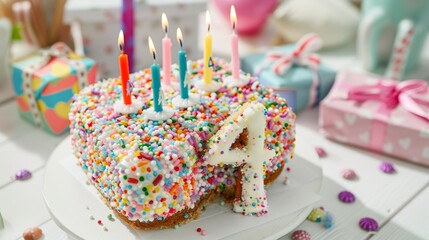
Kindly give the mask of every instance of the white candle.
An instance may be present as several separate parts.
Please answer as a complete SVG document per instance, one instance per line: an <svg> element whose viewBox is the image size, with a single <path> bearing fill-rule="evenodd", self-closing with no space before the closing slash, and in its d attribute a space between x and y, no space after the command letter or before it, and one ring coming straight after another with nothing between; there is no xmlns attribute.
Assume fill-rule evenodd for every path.
<svg viewBox="0 0 429 240"><path fill-rule="evenodd" d="M232 71L232 75L235 80L238 80L240 77L240 63L238 49L238 37L235 30L237 22L237 18L235 8L232 4L230 14L230 18L233 30L232 34L231 35L231 59Z"/></svg>

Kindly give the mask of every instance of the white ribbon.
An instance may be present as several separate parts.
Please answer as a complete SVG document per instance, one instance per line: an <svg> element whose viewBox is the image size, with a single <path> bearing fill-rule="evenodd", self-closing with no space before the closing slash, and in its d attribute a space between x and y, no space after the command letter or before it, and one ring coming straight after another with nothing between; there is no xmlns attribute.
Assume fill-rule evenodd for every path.
<svg viewBox="0 0 429 240"><path fill-rule="evenodd" d="M34 93L32 87L33 74L39 69L47 65L52 58L58 58L67 62L77 70L77 77L79 85L79 89L84 88L87 84L87 72L86 67L81 61L70 59L69 56L72 52L70 48L65 44L59 41L50 48L46 50L41 50L40 53L42 56L41 60L25 67L23 73L23 88L35 123L38 127L42 127L42 121L40 109L38 107L36 98Z"/></svg>

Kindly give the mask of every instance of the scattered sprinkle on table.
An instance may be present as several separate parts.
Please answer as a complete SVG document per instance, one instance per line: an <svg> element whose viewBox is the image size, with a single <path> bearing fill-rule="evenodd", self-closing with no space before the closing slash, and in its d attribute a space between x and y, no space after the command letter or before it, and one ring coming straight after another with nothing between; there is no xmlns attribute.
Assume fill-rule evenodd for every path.
<svg viewBox="0 0 429 240"><path fill-rule="evenodd" d="M114 219L112 214L109 214L107 218L108 218L109 221L115 221L115 219Z"/></svg>
<svg viewBox="0 0 429 240"><path fill-rule="evenodd" d="M289 184L289 180L287 176L285 176L283 183L284 185L288 185Z"/></svg>
<svg viewBox="0 0 429 240"><path fill-rule="evenodd" d="M197 232L201 232L203 230L201 228L197 228L196 230Z"/></svg>
<svg viewBox="0 0 429 240"><path fill-rule="evenodd" d="M322 222L324 227L328 229L332 228L334 224L334 220L333 216L330 212L326 212L325 216L323 218Z"/></svg>
<svg viewBox="0 0 429 240"><path fill-rule="evenodd" d="M43 234L42 230L38 227L32 227L27 229L26 229L22 235L25 240L36 240L41 238Z"/></svg>
<svg viewBox="0 0 429 240"><path fill-rule="evenodd" d="M93 215L90 215L90 220L94 220L95 219Z"/></svg>
<svg viewBox="0 0 429 240"><path fill-rule="evenodd" d="M206 236L207 235L207 231L206 230L202 230L201 233L202 236Z"/></svg>
<svg viewBox="0 0 429 240"><path fill-rule="evenodd" d="M18 171L15 174L15 178L18 180L26 180L30 178L31 178L32 174L29 170L23 169Z"/></svg>
<svg viewBox="0 0 429 240"><path fill-rule="evenodd" d="M319 157L322 158L326 157L327 155L326 151L321 147L315 147L315 150Z"/></svg>
<svg viewBox="0 0 429 240"><path fill-rule="evenodd" d="M361 219L360 218L359 225L361 228L362 229L366 231L376 231L378 228L378 224L376 220L372 218L368 217L365 217Z"/></svg>
<svg viewBox="0 0 429 240"><path fill-rule="evenodd" d="M338 199L342 202L347 203L351 203L355 201L355 197L354 194L348 191L341 191L338 195Z"/></svg>
<svg viewBox="0 0 429 240"><path fill-rule="evenodd" d="M320 208L314 208L311 212L307 218L309 220L315 222L321 222L321 221L325 214L325 212L323 208L319 207Z"/></svg>
<svg viewBox="0 0 429 240"><path fill-rule="evenodd" d="M291 239L294 240L310 240L312 239L311 234L304 230L297 230L293 232L292 235Z"/></svg>
<svg viewBox="0 0 429 240"><path fill-rule="evenodd" d="M389 162L382 162L379 167L381 171L384 171L382 172L390 174L395 172L395 169L393 164Z"/></svg>
<svg viewBox="0 0 429 240"><path fill-rule="evenodd" d="M348 180L352 180L357 178L357 175L354 170L350 169L343 169L341 172L341 174L343 178Z"/></svg>
<svg viewBox="0 0 429 240"><path fill-rule="evenodd" d="M99 220L96 222L100 225L104 225L103 224L101 220Z"/></svg>

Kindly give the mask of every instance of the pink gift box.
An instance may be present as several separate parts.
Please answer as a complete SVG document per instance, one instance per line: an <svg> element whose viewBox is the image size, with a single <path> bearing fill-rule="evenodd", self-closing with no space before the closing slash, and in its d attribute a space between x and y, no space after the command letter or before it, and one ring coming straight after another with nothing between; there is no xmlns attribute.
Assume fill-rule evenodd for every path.
<svg viewBox="0 0 429 240"><path fill-rule="evenodd" d="M419 80L410 80L403 82L398 82L381 78L376 76L358 74L349 72L342 72L337 75L337 79L330 93L321 104L319 122L321 131L327 138L368 149L421 164L429 166L429 94L427 82Z"/></svg>

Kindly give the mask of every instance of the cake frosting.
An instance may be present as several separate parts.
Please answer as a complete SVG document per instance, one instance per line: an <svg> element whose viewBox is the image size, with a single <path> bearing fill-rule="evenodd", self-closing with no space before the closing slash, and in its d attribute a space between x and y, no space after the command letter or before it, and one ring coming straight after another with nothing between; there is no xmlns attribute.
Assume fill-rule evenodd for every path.
<svg viewBox="0 0 429 240"><path fill-rule="evenodd" d="M199 95L199 103L188 107L174 108L173 101L179 92L171 87L163 86L164 104L174 110L173 116L164 121L154 121L147 118L145 111L153 106L150 69L130 74L130 80L133 86L131 93L133 98L142 103L142 107L133 113L125 113L115 110L115 102L121 98L121 80L117 78L108 79L87 87L74 97L69 116L71 124L72 147L81 167L109 205L122 219L139 228L152 229L171 227L197 217L202 207L220 195L226 198L235 192L237 177L240 173L240 168L230 164L218 165L208 163L215 153L216 141L211 141L213 136L226 137L229 131L218 131L228 124L225 120L239 111L245 103L254 103L264 107L265 140L262 144L273 156L263 163L264 182L268 184L278 176L286 162L292 158L295 139L295 116L284 99L280 98L269 89L262 87L254 77L247 75L249 81L247 85L240 87L229 87L222 83L231 73L230 65L227 61L215 59L215 65L213 71L213 80L222 86L217 92L208 92L197 90L193 87L202 77L202 61L193 62L189 81L191 94Z"/></svg>

